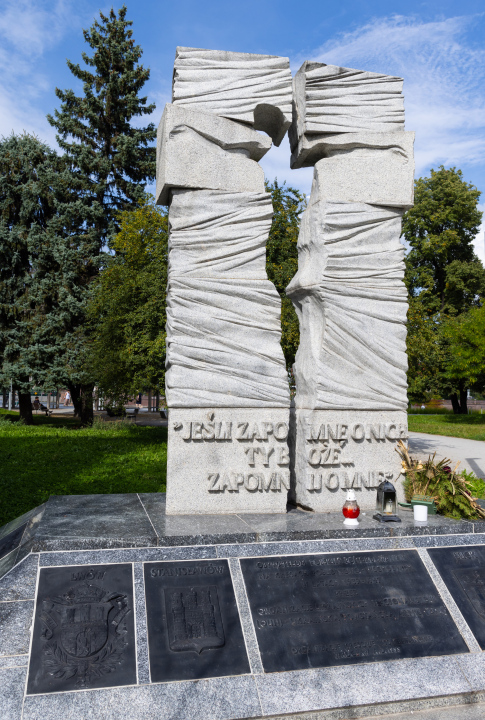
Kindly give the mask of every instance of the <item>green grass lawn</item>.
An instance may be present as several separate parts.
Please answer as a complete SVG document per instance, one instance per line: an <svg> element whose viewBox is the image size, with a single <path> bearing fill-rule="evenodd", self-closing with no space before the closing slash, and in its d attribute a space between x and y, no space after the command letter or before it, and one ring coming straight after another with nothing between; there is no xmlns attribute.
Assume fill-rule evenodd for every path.
<svg viewBox="0 0 485 720"><path fill-rule="evenodd" d="M451 413L446 414L430 415L414 415L410 414L408 417L408 425L410 431L478 440L485 440L485 414L455 415Z"/></svg>
<svg viewBox="0 0 485 720"><path fill-rule="evenodd" d="M33 427L18 423L18 414L0 410L0 526L44 502L51 495L156 492L165 490L166 476L166 451L167 429L160 427L141 427L128 422L108 422L98 421L90 428L80 428L75 419L35 416Z"/></svg>

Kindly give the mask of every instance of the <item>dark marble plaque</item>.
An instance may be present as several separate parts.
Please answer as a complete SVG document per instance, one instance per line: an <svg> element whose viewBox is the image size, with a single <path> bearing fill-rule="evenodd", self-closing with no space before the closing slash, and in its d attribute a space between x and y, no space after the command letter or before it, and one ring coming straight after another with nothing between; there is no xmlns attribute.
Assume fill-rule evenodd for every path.
<svg viewBox="0 0 485 720"><path fill-rule="evenodd" d="M428 552L447 587L475 636L482 649L485 650L485 546L464 546L462 547L447 547L431 549Z"/></svg>
<svg viewBox="0 0 485 720"><path fill-rule="evenodd" d="M54 567L41 569L37 594L27 692L31 694L110 687L136 683L136 645L134 627L133 578L131 564L112 564L106 565Z"/></svg>
<svg viewBox="0 0 485 720"><path fill-rule="evenodd" d="M265 672L281 671L468 652L467 647L416 551L389 551L242 559L241 564Z"/></svg>
<svg viewBox="0 0 485 720"><path fill-rule="evenodd" d="M145 563L145 584L150 670L152 682L206 678L249 673L250 669L229 568L227 560Z"/></svg>

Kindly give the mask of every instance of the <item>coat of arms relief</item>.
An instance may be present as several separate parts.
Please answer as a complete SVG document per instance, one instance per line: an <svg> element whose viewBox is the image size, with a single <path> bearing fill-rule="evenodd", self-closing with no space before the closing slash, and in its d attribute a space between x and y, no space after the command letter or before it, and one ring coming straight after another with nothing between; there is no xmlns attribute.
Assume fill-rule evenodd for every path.
<svg viewBox="0 0 485 720"><path fill-rule="evenodd" d="M124 620L130 610L126 595L110 591L102 587L85 582L81 585L70 589L62 596L45 599L42 604L41 620L43 628L42 637L45 642L43 649L43 666L46 672L61 680L77 676L77 684L81 689L94 679L116 670L123 658L123 651L127 644L126 638L127 630Z"/></svg>

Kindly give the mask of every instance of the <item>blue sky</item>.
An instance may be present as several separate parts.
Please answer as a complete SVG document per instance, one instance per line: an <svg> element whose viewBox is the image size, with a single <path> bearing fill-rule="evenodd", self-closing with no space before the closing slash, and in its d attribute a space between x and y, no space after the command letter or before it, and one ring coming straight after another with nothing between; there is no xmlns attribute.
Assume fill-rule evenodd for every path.
<svg viewBox="0 0 485 720"><path fill-rule="evenodd" d="M485 210L485 11L482 0L407 2L383 0L327 2L320 0L240 0L236 2L216 0L127 0L128 17L134 21L134 40L144 48L143 63L152 70L146 89L149 99L158 105L152 119L157 124L165 102L170 101L172 69L176 45L272 54L288 56L294 73L305 59L310 59L404 77L406 129L416 131L416 176L424 175L441 164L462 168L465 178L483 192L481 206ZM0 0L0 135L26 130L55 146L55 134L44 117L58 105L54 87L76 87L65 60L80 61L85 46L81 29L89 27L100 9L106 13L112 5L90 0ZM289 147L285 141L280 148L273 148L261 162L270 181L275 177L309 193L312 169L292 171L289 167ZM483 229L476 243L478 255L485 261Z"/></svg>

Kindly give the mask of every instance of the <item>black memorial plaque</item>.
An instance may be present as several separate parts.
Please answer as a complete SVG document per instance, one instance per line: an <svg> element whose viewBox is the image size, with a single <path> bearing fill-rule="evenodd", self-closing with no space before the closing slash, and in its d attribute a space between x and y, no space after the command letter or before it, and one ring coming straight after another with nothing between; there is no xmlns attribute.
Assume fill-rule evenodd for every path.
<svg viewBox="0 0 485 720"><path fill-rule="evenodd" d="M155 682L205 678L249 673L250 669L227 559L214 561L158 562L145 564L145 584L149 653L151 680Z"/></svg>
<svg viewBox="0 0 485 720"><path fill-rule="evenodd" d="M265 672L270 672L469 652L467 647L416 551L388 551L326 555L309 555L242 559L241 564Z"/></svg>
<svg viewBox="0 0 485 720"><path fill-rule="evenodd" d="M41 568L40 572L35 613L27 693L32 694L110 687L137 683L136 646L134 626L133 577L131 564L102 565Z"/></svg>
<svg viewBox="0 0 485 720"><path fill-rule="evenodd" d="M464 546L462 547L451 547L435 548L428 551L435 565L447 587L475 636L482 649L485 650L485 546Z"/></svg>

